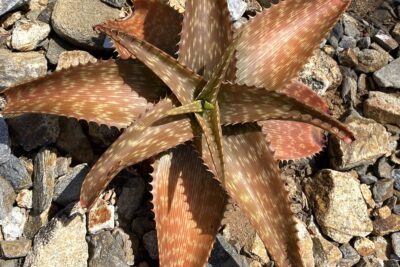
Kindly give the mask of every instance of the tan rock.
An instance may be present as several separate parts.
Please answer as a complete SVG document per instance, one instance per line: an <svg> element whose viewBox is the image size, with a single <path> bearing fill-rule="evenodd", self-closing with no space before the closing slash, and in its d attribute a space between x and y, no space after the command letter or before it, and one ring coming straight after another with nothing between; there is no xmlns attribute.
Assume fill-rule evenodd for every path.
<svg viewBox="0 0 400 267"><path fill-rule="evenodd" d="M364 184L361 184L360 187L360 189L364 199L370 208L375 208L376 204L373 198L371 190L370 190L368 185Z"/></svg>
<svg viewBox="0 0 400 267"><path fill-rule="evenodd" d="M313 241L313 249L314 253L315 265L317 267L336 267L342 258L342 254L338 247L337 247L330 242L325 239L321 236L317 236L312 239Z"/></svg>
<svg viewBox="0 0 400 267"><path fill-rule="evenodd" d="M400 215L393 214L388 217L384 219L379 219L375 220L373 224L374 226L374 233L381 236L394 232L400 231Z"/></svg>
<svg viewBox="0 0 400 267"><path fill-rule="evenodd" d="M373 254L375 249L375 245L374 242L373 242L367 238L357 238L355 242L354 243L354 247L358 253L362 256L368 256Z"/></svg>
<svg viewBox="0 0 400 267"><path fill-rule="evenodd" d="M400 126L400 93L389 94L377 91L369 92L369 97L364 103L364 110L365 116L375 120L376 121L383 124L395 124Z"/></svg>
<svg viewBox="0 0 400 267"><path fill-rule="evenodd" d="M305 267L314 267L315 263L313 253L313 241L306 227L302 221L298 220L295 221L297 222L296 227L298 231L298 240L299 238L298 244L300 249L300 253L302 257L303 265Z"/></svg>
<svg viewBox="0 0 400 267"><path fill-rule="evenodd" d="M377 211L377 215L378 215L380 219L384 219L388 218L391 214L391 209L387 206L386 206L379 208Z"/></svg>

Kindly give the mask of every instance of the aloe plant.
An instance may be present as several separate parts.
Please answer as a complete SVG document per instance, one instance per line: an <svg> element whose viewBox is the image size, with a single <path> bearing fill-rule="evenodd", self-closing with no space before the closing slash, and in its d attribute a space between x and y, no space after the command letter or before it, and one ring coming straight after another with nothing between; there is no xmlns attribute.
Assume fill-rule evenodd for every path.
<svg viewBox="0 0 400 267"><path fill-rule="evenodd" d="M129 18L121 21L109 21L96 26L97 30L106 33L113 41L121 59L135 58L134 63L110 60L76 67L10 88L4 92L7 103L4 114L31 112L58 114L126 129L93 166L82 186L80 203L83 207L90 208L115 175L123 168L154 156L152 191L161 266L201 266L206 263L226 206L227 194L237 203L253 225L278 266L303 266L297 239L294 215L290 211L287 194L277 166L277 160L308 157L320 151L323 146L322 128L347 142L353 141L353 135L344 125L329 116L325 101L304 84L296 80L296 75L349 4L350 0L284 0L261 12L237 30L233 30L225 0L187 0L184 15L155 0L136 0L135 10Z"/></svg>

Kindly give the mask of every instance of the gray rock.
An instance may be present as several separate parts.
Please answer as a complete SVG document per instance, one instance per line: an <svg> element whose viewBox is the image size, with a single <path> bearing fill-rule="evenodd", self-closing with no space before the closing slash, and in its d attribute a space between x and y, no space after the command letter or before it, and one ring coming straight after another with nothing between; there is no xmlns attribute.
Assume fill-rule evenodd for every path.
<svg viewBox="0 0 400 267"><path fill-rule="evenodd" d="M383 264L381 260L380 260L376 257L372 255L370 256L362 257L360 261L357 263L356 267L383 267Z"/></svg>
<svg viewBox="0 0 400 267"><path fill-rule="evenodd" d="M331 156L331 165L338 170L346 170L361 165L369 164L375 162L375 160L384 155L390 154L392 149L389 134L383 125L377 123L373 120L355 116L351 116L346 119L345 123L355 135L355 141L349 145L335 138L330 138L329 152Z"/></svg>
<svg viewBox="0 0 400 267"><path fill-rule="evenodd" d="M52 200L54 192L55 177L54 176L56 164L57 157L55 153L49 150L45 149L37 154L34 160L33 185L33 192L32 196L33 212L34 215L39 215L50 207Z"/></svg>
<svg viewBox="0 0 400 267"><path fill-rule="evenodd" d="M129 266L126 261L125 254L123 248L117 240L113 236L109 231L104 231L90 237L89 246L89 256L88 267L97 267L120 266Z"/></svg>
<svg viewBox="0 0 400 267"><path fill-rule="evenodd" d="M148 232L143 235L143 244L151 259L152 258L154 260L158 259L158 252L157 239L157 235L155 230L151 230L153 231Z"/></svg>
<svg viewBox="0 0 400 267"><path fill-rule="evenodd" d="M343 259L340 262L338 266L341 267L349 267L353 266L359 261L361 257L360 256L357 252L350 244L346 243L339 247L339 248L343 255Z"/></svg>
<svg viewBox="0 0 400 267"><path fill-rule="evenodd" d="M391 171L392 173L392 166L390 165L385 157L380 158L375 165L375 173L381 178L391 178L392 176Z"/></svg>
<svg viewBox="0 0 400 267"><path fill-rule="evenodd" d="M0 222L6 218L12 210L16 195L10 183L1 176L0 177Z"/></svg>
<svg viewBox="0 0 400 267"><path fill-rule="evenodd" d="M88 139L84 133L79 123L76 119L61 117L59 118L60 126L60 133L57 140L56 144L58 148L64 151L70 155L75 160L79 162L84 162L91 163L94 159L94 154L90 143Z"/></svg>
<svg viewBox="0 0 400 267"><path fill-rule="evenodd" d="M394 169L392 172L392 176L394 180L394 186L396 190L400 191L400 169Z"/></svg>
<svg viewBox="0 0 400 267"><path fill-rule="evenodd" d="M355 48L357 44L357 40L355 38L347 36L343 36L343 37L339 43L339 47L340 47L344 49L351 48Z"/></svg>
<svg viewBox="0 0 400 267"><path fill-rule="evenodd" d="M86 225L83 215L75 215L69 218L65 217L58 217L54 218L44 227L40 229L33 242L33 250L27 257L25 261L24 267L51 267L55 266L76 267L86 267L88 258L88 246L86 242Z"/></svg>
<svg viewBox="0 0 400 267"><path fill-rule="evenodd" d="M0 49L0 90L9 87L13 85L46 75L47 71L47 62L45 56L38 52L25 52L15 53L4 49Z"/></svg>
<svg viewBox="0 0 400 267"><path fill-rule="evenodd" d="M131 229L133 233L134 233L140 238L147 232L148 232L154 229L155 228L155 224L154 221L146 217L138 217L134 218L131 225Z"/></svg>
<svg viewBox="0 0 400 267"><path fill-rule="evenodd" d="M18 207L13 207L9 215L3 220L2 225L2 229L3 235L5 240L16 240L20 238L22 236L24 227L26 222L27 218L26 210Z"/></svg>
<svg viewBox="0 0 400 267"><path fill-rule="evenodd" d="M346 243L354 236L359 236L364 237L369 234L373 230L371 221L368 215L367 207L360 189L359 181L349 173L344 173L326 169L319 172L314 178L307 181L305 187L305 191L314 209L316 219L324 233L337 242L342 243Z"/></svg>
<svg viewBox="0 0 400 267"><path fill-rule="evenodd" d="M377 91L373 91L369 93L369 97L364 103L364 112L367 117L371 118L380 123L385 124L394 124L400 126L400 94L389 94Z"/></svg>
<svg viewBox="0 0 400 267"><path fill-rule="evenodd" d="M400 215L400 205L395 205L393 208L393 213L397 214L395 215Z"/></svg>
<svg viewBox="0 0 400 267"><path fill-rule="evenodd" d="M20 240L6 241L0 241L0 255L1 255L6 258L10 259L15 258L25 257L27 255L31 248L31 240L21 239Z"/></svg>
<svg viewBox="0 0 400 267"><path fill-rule="evenodd" d="M16 259L6 260L0 259L0 266L3 267L20 267L21 263L22 262L18 259Z"/></svg>
<svg viewBox="0 0 400 267"><path fill-rule="evenodd" d="M54 201L59 204L65 206L72 202L79 200L80 189L84 179L89 170L88 164L81 164L76 166L68 173L62 176L57 179L54 191L53 200Z"/></svg>
<svg viewBox="0 0 400 267"><path fill-rule="evenodd" d="M340 262L342 258L342 254L339 248L321 236L315 236L313 239L313 253L315 261L315 267L331 267L336 266Z"/></svg>
<svg viewBox="0 0 400 267"><path fill-rule="evenodd" d="M395 26L392 31L392 35L399 44L400 42L400 22L398 22Z"/></svg>
<svg viewBox="0 0 400 267"><path fill-rule="evenodd" d="M73 50L74 48L73 46L64 41L59 38L55 37L54 37L50 39L48 48L46 53L46 57L52 65L57 65L59 58L61 53L68 50Z"/></svg>
<svg viewBox="0 0 400 267"><path fill-rule="evenodd" d="M373 76L378 85L387 88L395 88L400 89L400 76L397 74L400 73L400 58L398 58L390 63L389 65L384 66L374 73Z"/></svg>
<svg viewBox="0 0 400 267"><path fill-rule="evenodd" d="M47 24L39 21L19 20L16 24L13 30L12 35L11 44L14 49L21 51L30 51L36 49L41 41L42 41L49 35L50 31L50 26Z"/></svg>
<svg viewBox="0 0 400 267"><path fill-rule="evenodd" d="M70 171L70 167L72 159L69 157L58 157L57 160L55 172L55 177L57 178L65 175Z"/></svg>
<svg viewBox="0 0 400 267"><path fill-rule="evenodd" d="M400 257L400 232L396 232L398 233L393 233L391 236L392 245L394 253L399 257Z"/></svg>
<svg viewBox="0 0 400 267"><path fill-rule="evenodd" d="M343 38L344 30L343 25L341 21L339 21L334 27L331 32L331 35L335 37L337 41L338 40L341 40L342 36Z"/></svg>
<svg viewBox="0 0 400 267"><path fill-rule="evenodd" d="M392 259L385 261L384 264L385 267L399 267L400 265L399 260L393 259ZM400 10L400 5L399 8Z"/></svg>
<svg viewBox="0 0 400 267"><path fill-rule="evenodd" d="M100 0L103 2L117 8L121 8L125 6L126 4L127 6L127 1L125 0Z"/></svg>
<svg viewBox="0 0 400 267"><path fill-rule="evenodd" d="M352 103L352 106L356 106L358 104L358 100L356 99L357 87L357 76L355 72L351 69L346 67L341 67L343 77L342 86L342 99L347 103Z"/></svg>
<svg viewBox="0 0 400 267"><path fill-rule="evenodd" d="M370 47L371 43L371 39L368 35L367 37L363 37L358 40L357 43L357 47L359 47L361 49L366 49Z"/></svg>
<svg viewBox="0 0 400 267"><path fill-rule="evenodd" d="M141 177L137 177L130 179L125 183L123 187L117 203L119 219L123 219L129 222L133 219L134 213L140 205L142 201L143 196L145 192L145 183Z"/></svg>
<svg viewBox="0 0 400 267"><path fill-rule="evenodd" d="M372 175L361 175L360 178L361 183L370 185L371 184L372 184L378 181L378 178Z"/></svg>
<svg viewBox="0 0 400 267"><path fill-rule="evenodd" d="M0 165L8 161L10 157L11 151L11 149L9 145L9 138L8 127L3 117L0 114Z"/></svg>
<svg viewBox="0 0 400 267"><path fill-rule="evenodd" d="M384 180L379 180L379 181L375 183L372 191L375 202L381 203L386 200L392 197L393 195L393 186L394 180L392 179L382 179Z"/></svg>
<svg viewBox="0 0 400 267"><path fill-rule="evenodd" d="M10 182L15 191L19 191L19 190L28 188L32 186L32 182L31 178L26 169L19 159L13 155L9 155L11 156L7 162L0 165L0 176L1 176Z"/></svg>
<svg viewBox="0 0 400 267"><path fill-rule="evenodd" d="M88 134L90 137L92 142L93 142L97 145L105 148L111 145L117 138L120 134L120 131L116 128L114 127L110 128L103 124L101 125L98 124L93 122L89 122L89 127Z"/></svg>
<svg viewBox="0 0 400 267"><path fill-rule="evenodd" d="M235 21L242 17L245 12L247 8L247 4L245 1L241 0L228 0L228 7L232 20Z"/></svg>
<svg viewBox="0 0 400 267"><path fill-rule="evenodd" d="M246 267L250 267L244 256L241 256L232 245L229 244L222 235L218 234L217 239L215 243L209 259L209 264L206 266L213 267L227 267L231 266Z"/></svg>
<svg viewBox="0 0 400 267"><path fill-rule="evenodd" d="M75 45L90 49L102 49L104 40L104 35L101 35L93 30L93 26L110 19L116 19L119 15L119 10L111 7L108 5L99 1L85 0L60 0L55 4L51 19L53 28L59 36Z"/></svg>
<svg viewBox="0 0 400 267"><path fill-rule="evenodd" d="M356 19L347 14L344 14L342 20L343 20L343 24L344 30L345 35L355 38L357 38L361 36L361 32L358 29L357 25L358 23Z"/></svg>
<svg viewBox="0 0 400 267"><path fill-rule="evenodd" d="M1 16L6 13L19 7L28 2L28 0L7 0L5 1L1 1L0 4L0 16Z"/></svg>
<svg viewBox="0 0 400 267"><path fill-rule="evenodd" d="M117 228L112 231L112 234L117 243L120 245L124 252L125 258L125 262L129 265L133 265L134 263L134 255L137 255L138 250L139 246L139 240L135 235L131 233L129 234L125 232L122 228Z"/></svg>
<svg viewBox="0 0 400 267"><path fill-rule="evenodd" d="M39 16L38 14L37 20L49 24L51 23L51 17L54 7L56 0L50 0L44 9L40 11Z"/></svg>
<svg viewBox="0 0 400 267"><path fill-rule="evenodd" d="M42 227L48 223L48 216L49 218L48 211L44 212L40 215L35 215L29 214L23 230L23 236L29 239L33 239L37 233L40 229Z"/></svg>
<svg viewBox="0 0 400 267"><path fill-rule="evenodd" d="M384 66L389 63L389 57L387 53L371 49L364 49L356 53L357 55L358 61L359 63L355 69L361 72L368 73L374 72L380 69Z"/></svg>
<svg viewBox="0 0 400 267"><path fill-rule="evenodd" d="M394 39L388 34L387 35L384 31L380 30L374 37L373 39L383 48L388 51L390 51L395 49L399 46L398 42Z"/></svg>
<svg viewBox="0 0 400 267"><path fill-rule="evenodd" d="M60 131L59 124L59 116L36 114L23 114L22 116L15 117L8 119L8 123L10 130L12 134L12 140L14 144L22 146L24 150L29 151L39 147L48 145L53 143L56 141Z"/></svg>

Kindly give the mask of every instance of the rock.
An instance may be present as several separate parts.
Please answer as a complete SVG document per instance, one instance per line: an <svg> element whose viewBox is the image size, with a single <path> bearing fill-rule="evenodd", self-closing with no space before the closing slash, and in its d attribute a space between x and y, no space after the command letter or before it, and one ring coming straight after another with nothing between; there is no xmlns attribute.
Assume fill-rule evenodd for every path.
<svg viewBox="0 0 400 267"><path fill-rule="evenodd" d="M39 215L35 215L29 214L23 232L24 236L29 239L33 239L37 233L40 229L42 227L48 223L49 219L49 213L47 209L46 211Z"/></svg>
<svg viewBox="0 0 400 267"><path fill-rule="evenodd" d="M385 31L380 30L374 37L374 41L376 42L386 50L389 51L391 51L395 49L399 46L398 42L389 35L384 32Z"/></svg>
<svg viewBox="0 0 400 267"><path fill-rule="evenodd" d="M371 39L368 35L367 37L363 37L358 40L357 43L357 47L361 49L366 49L370 47L371 45Z"/></svg>
<svg viewBox="0 0 400 267"><path fill-rule="evenodd" d="M391 214L391 210L388 206L384 206L382 207L377 210L377 214L379 218L384 219L390 216Z"/></svg>
<svg viewBox="0 0 400 267"><path fill-rule="evenodd" d="M326 169L319 172L314 178L307 181L305 185L305 191L315 212L316 219L323 232L335 241L341 243L346 243L354 236L358 236L365 237L373 230L372 223L369 218L367 208L362 195L359 182L349 173L344 173Z"/></svg>
<svg viewBox="0 0 400 267"><path fill-rule="evenodd" d="M158 252L157 239L157 235L155 230L151 230L153 231L148 232L143 235L143 244L151 259L152 258L154 260L158 259Z"/></svg>
<svg viewBox="0 0 400 267"><path fill-rule="evenodd" d="M383 267L383 263L382 260L377 259L375 256L368 256L361 258L360 262L355 266L357 267Z"/></svg>
<svg viewBox="0 0 400 267"><path fill-rule="evenodd" d="M95 144L104 148L105 148L111 145L117 138L120 134L120 132L117 128L113 127L111 128L103 124L104 125L97 125L99 124L93 122L89 122L89 127L88 134L90 137L91 141L95 143Z"/></svg>
<svg viewBox="0 0 400 267"><path fill-rule="evenodd" d="M377 84L382 87L389 88L395 88L400 89L400 79L398 74L400 71L400 58L398 58L389 64L385 66L384 66L374 73L373 77Z"/></svg>
<svg viewBox="0 0 400 267"><path fill-rule="evenodd" d="M55 177L58 178L65 175L70 172L70 167L72 160L70 157L58 157L56 163L55 173Z"/></svg>
<svg viewBox="0 0 400 267"><path fill-rule="evenodd" d="M31 209L32 207L32 190L24 189L22 189L18 194L16 198L16 202L19 207L27 209Z"/></svg>
<svg viewBox="0 0 400 267"><path fill-rule="evenodd" d="M118 199L117 203L119 219L123 219L129 222L133 219L134 213L140 205L142 201L143 196L145 192L145 183L141 177L134 177L134 178L127 180L123 186L121 194Z"/></svg>
<svg viewBox="0 0 400 267"><path fill-rule="evenodd" d="M25 210L18 207L13 207L9 215L3 220L2 225L2 229L3 235L5 240L16 240L18 239L22 236L24 227L26 222L26 212Z"/></svg>
<svg viewBox="0 0 400 267"><path fill-rule="evenodd" d="M315 264L316 267L334 267L339 263L342 258L342 254L340 250L334 245L330 242L325 239L321 236L317 236L313 238L313 245Z"/></svg>
<svg viewBox="0 0 400 267"><path fill-rule="evenodd" d="M44 9L40 11L40 12L38 15L37 20L44 22L48 24L51 24L51 17L56 1L52 0L49 1L51 2L48 2Z"/></svg>
<svg viewBox="0 0 400 267"><path fill-rule="evenodd" d="M11 149L9 145L9 138L8 127L3 117L1 115L0 118L0 165L3 164L9 160L11 152Z"/></svg>
<svg viewBox="0 0 400 267"><path fill-rule="evenodd" d="M10 183L6 180L0 175L0 222L6 218L7 218L11 211L12 211L13 205L15 198L15 193L13 188Z"/></svg>
<svg viewBox="0 0 400 267"><path fill-rule="evenodd" d="M353 18L353 17L346 13L345 13L342 18L344 30L345 35L355 38L357 38L361 36L361 32L358 29L358 24L357 20Z"/></svg>
<svg viewBox="0 0 400 267"><path fill-rule="evenodd" d="M30 51L35 49L39 44L42 41L49 35L50 31L50 26L47 24L39 21L19 20L16 24L12 33L12 39L11 44L14 49L21 51Z"/></svg>
<svg viewBox="0 0 400 267"><path fill-rule="evenodd" d="M344 66L351 67L353 68L354 67L358 65L358 60L357 56L352 48L348 48L338 53L338 59L340 64Z"/></svg>
<svg viewBox="0 0 400 267"><path fill-rule="evenodd" d="M389 62L389 57L387 53L386 53L371 49L364 49L356 53L359 63L355 69L361 72L368 73L374 72L380 69L384 66Z"/></svg>
<svg viewBox="0 0 400 267"><path fill-rule="evenodd" d="M119 244L123 251L124 251L125 261L128 265L133 265L135 261L134 257L136 257L133 255L137 255L139 244L139 239L133 234L128 234L121 228L117 228L112 231L112 234L117 244Z"/></svg>
<svg viewBox="0 0 400 267"><path fill-rule="evenodd" d="M343 36L342 40L339 42L338 46L344 49L355 48L357 44L357 40L355 38L347 36Z"/></svg>
<svg viewBox="0 0 400 267"><path fill-rule="evenodd" d="M75 50L73 51L65 51L60 54L57 67L56 70L67 69L71 67L89 63L94 63L98 60L86 51Z"/></svg>
<svg viewBox="0 0 400 267"><path fill-rule="evenodd" d="M400 215L394 214L393 214L387 218L383 219L379 219L375 220L373 224L374 226L374 233L382 236L391 233L395 232L400 231Z"/></svg>
<svg viewBox="0 0 400 267"><path fill-rule="evenodd" d="M28 2L27 0L8 0L6 1L1 1L0 4L0 16L1 16L6 13L19 7Z"/></svg>
<svg viewBox="0 0 400 267"><path fill-rule="evenodd" d="M60 127L60 133L57 140L56 144L59 149L62 150L72 156L73 159L79 162L84 162L91 163L94 159L94 155L93 150L90 143L88 139L84 133L79 122L75 119L71 118L59 117Z"/></svg>
<svg viewBox="0 0 400 267"><path fill-rule="evenodd" d="M27 257L25 261L24 267L51 267L55 266L76 267L86 267L88 258L88 246L85 239L86 231L85 218L81 215L75 215L70 218L64 217L55 217L44 227L40 229L33 242L33 250Z"/></svg>
<svg viewBox="0 0 400 267"><path fill-rule="evenodd" d="M127 1L125 0L100 0L103 2L117 8L121 8L127 5Z"/></svg>
<svg viewBox="0 0 400 267"><path fill-rule="evenodd" d="M270 260L270 259L267 252L265 247L261 239L257 234L255 238L254 237L254 241L251 245L250 250L248 253L250 254L251 258L255 259L259 262L260 262L264 265L271 261ZM311 252L312 250L312 245L311 247Z"/></svg>
<svg viewBox="0 0 400 267"><path fill-rule="evenodd" d="M53 199L56 203L65 206L75 201L79 200L81 186L85 177L89 170L88 164L81 164L76 166L68 173L58 178L55 185Z"/></svg>
<svg viewBox="0 0 400 267"><path fill-rule="evenodd" d="M135 218L134 218L131 225L131 229L133 233L134 233L140 238L147 232L151 231L151 230L155 229L155 222L146 217L137 217Z"/></svg>
<svg viewBox="0 0 400 267"><path fill-rule="evenodd" d="M60 56L62 52L69 50L73 50L73 46L64 41L59 38L55 37L54 37L49 40L49 45L46 53L46 57L52 65L57 65Z"/></svg>
<svg viewBox="0 0 400 267"><path fill-rule="evenodd" d="M90 237L89 246L89 256L88 267L113 266L129 266L126 262L124 250L120 245L115 239L109 231L104 231Z"/></svg>
<svg viewBox="0 0 400 267"><path fill-rule="evenodd" d="M21 264L19 259L5 260L0 259L0 266L3 267L20 267Z"/></svg>
<svg viewBox="0 0 400 267"><path fill-rule="evenodd" d="M360 187L361 192L365 201L368 205L371 208L375 208L376 204L372 196L372 193L367 184L361 184Z"/></svg>
<svg viewBox="0 0 400 267"><path fill-rule="evenodd" d="M400 215L400 205L395 205L393 208L393 212L397 215Z"/></svg>
<svg viewBox="0 0 400 267"><path fill-rule="evenodd" d="M342 75L340 71L339 67L336 61L329 56L324 52L320 50L317 50L316 54L310 59L309 63L305 65L303 69L299 75L300 80L313 88L317 92L322 95L328 90L333 90L337 88L341 83L342 79Z"/></svg>
<svg viewBox="0 0 400 267"><path fill-rule="evenodd" d="M103 199L99 199L93 208L89 211L88 220L88 231L93 234L98 232L102 230L109 230L114 228L115 226L114 209L115 211L114 206L110 205L105 201Z"/></svg>
<svg viewBox="0 0 400 267"><path fill-rule="evenodd" d="M231 19L234 21L238 20L239 18L243 16L247 8L247 4L245 1L241 0L228 0L227 2L229 11L231 16Z"/></svg>
<svg viewBox="0 0 400 267"><path fill-rule="evenodd" d="M399 257L400 257L400 232L396 232L398 233L393 233L391 236L392 245L394 253Z"/></svg>
<svg viewBox="0 0 400 267"><path fill-rule="evenodd" d="M337 40L341 40L341 38L342 38L344 34L344 30L343 25L341 21L340 21L338 22L337 22L331 32L331 36L332 34Z"/></svg>
<svg viewBox="0 0 400 267"><path fill-rule="evenodd" d="M22 164L20 159L11 154L9 160L5 163L0 165L0 176L1 176L10 182L15 191L19 191L19 190L28 188L32 186L32 182L31 178L23 164Z"/></svg>
<svg viewBox="0 0 400 267"><path fill-rule="evenodd" d="M373 241L375 247L374 252L373 254L378 258L382 260L387 260L391 250L390 244L388 243L384 237L378 236L374 236L370 239Z"/></svg>
<svg viewBox="0 0 400 267"><path fill-rule="evenodd" d="M395 26L392 31L392 35L399 44L400 42L400 22L398 22Z"/></svg>
<svg viewBox="0 0 400 267"><path fill-rule="evenodd" d="M377 123L373 120L355 116L350 116L345 121L345 123L350 130L355 134L355 140L350 145L345 143L342 141L335 138L330 138L330 143L329 150L331 157L330 163L336 170L344 170L352 168L356 166L373 163L378 158L384 155L392 153L391 143L388 132L386 131L385 127Z"/></svg>
<svg viewBox="0 0 400 267"><path fill-rule="evenodd" d="M52 200L54 192L55 177L54 175L56 164L57 157L55 153L49 150L45 149L39 152L36 156L34 160L33 187L32 199L33 205L33 215L39 215L50 207Z"/></svg>
<svg viewBox="0 0 400 267"><path fill-rule="evenodd" d="M10 259L15 258L25 257L27 255L31 248L31 242L30 240L20 239L21 240L5 241L0 241L0 255L1 255L6 258Z"/></svg>
<svg viewBox="0 0 400 267"><path fill-rule="evenodd" d="M342 88L342 99L347 103L352 103L353 107L357 105L359 101L356 99L357 87L357 76L355 72L351 69L346 67L341 67L343 77Z"/></svg>
<svg viewBox="0 0 400 267"><path fill-rule="evenodd" d="M102 35L93 30L93 26L111 19L115 19L119 17L119 10L111 7L108 5L99 1L83 0L60 0L62 1L57 1L54 7L51 20L53 28L59 36L75 45L90 49L101 49L104 41L104 35Z"/></svg>
<svg viewBox="0 0 400 267"><path fill-rule="evenodd" d="M389 94L376 91L371 92L369 97L364 103L364 112L366 116L375 120L380 123L385 124L396 124L400 126L400 94Z"/></svg>
<svg viewBox="0 0 400 267"><path fill-rule="evenodd" d="M303 222L299 220L295 220L297 224L296 227L298 231L297 235L298 237L298 244L303 264L303 266L308 267L314 267L315 263L313 253L313 241L310 234L307 229ZM262 246L265 251L265 248L261 240L262 239L260 239Z"/></svg>
<svg viewBox="0 0 400 267"><path fill-rule="evenodd" d="M384 266L387 267L398 267L399 265L399 261L394 259L393 260L389 260L384 262ZM399 9L400 11L400 6L398 7ZM398 13L400 13L399 11Z"/></svg>
<svg viewBox="0 0 400 267"><path fill-rule="evenodd" d="M232 245L227 241L225 239L222 235L218 234L215 243L208 262L209 264L206 266L217 267L228 267L232 266L249 267L249 265L246 260L244 256L240 255Z"/></svg>
<svg viewBox="0 0 400 267"><path fill-rule="evenodd" d="M382 157L382 158L378 160L374 167L375 167L375 173L381 178L391 178L391 174L392 168L390 164L388 163L386 158L384 157Z"/></svg>
<svg viewBox="0 0 400 267"><path fill-rule="evenodd" d="M361 175L360 178L361 183L369 185L373 184L378 181L378 178L372 175Z"/></svg>
<svg viewBox="0 0 400 267"><path fill-rule="evenodd" d="M8 123L13 141L17 145L21 145L25 151L30 151L38 147L46 146L55 142L59 134L60 130L59 125L59 121L57 116L50 115L34 114L24 114L19 116L8 119Z"/></svg>
<svg viewBox="0 0 400 267"><path fill-rule="evenodd" d="M375 249L374 243L370 240L367 238L357 238L354 243L354 247L360 256L368 256L373 254Z"/></svg>
<svg viewBox="0 0 400 267"><path fill-rule="evenodd" d="M347 243L339 247L339 248L342 253L343 257L341 261L339 262L338 266L341 267L349 267L353 266L359 261L361 257L353 247Z"/></svg>
<svg viewBox="0 0 400 267"><path fill-rule="evenodd" d="M394 185L395 189L400 191L400 169L394 169L392 172L392 176L394 180Z"/></svg>
<svg viewBox="0 0 400 267"><path fill-rule="evenodd" d="M375 202L381 203L386 200L392 197L393 195L393 188L394 180L392 179L382 179L384 180L380 180L374 184L373 190L372 190Z"/></svg>
<svg viewBox="0 0 400 267"><path fill-rule="evenodd" d="M8 51L4 49L0 49L0 90L14 85L20 83L24 82L46 75L47 71L47 62L44 55L38 52L21 52L17 53Z"/></svg>

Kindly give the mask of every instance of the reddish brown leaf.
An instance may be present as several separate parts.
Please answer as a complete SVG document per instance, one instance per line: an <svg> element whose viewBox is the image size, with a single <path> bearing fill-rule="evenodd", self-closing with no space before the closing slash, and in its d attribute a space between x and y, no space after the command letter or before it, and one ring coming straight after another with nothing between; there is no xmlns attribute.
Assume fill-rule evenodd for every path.
<svg viewBox="0 0 400 267"><path fill-rule="evenodd" d="M120 128L125 127L135 120L139 114L143 113L147 109L152 106L148 103L145 98L139 96L135 91L136 87L131 87L127 85L121 76L121 70L117 64L112 60L83 65L65 70L59 71L45 77L26 83L9 88L4 93L7 101L7 105L3 112L5 115L25 113L45 113L77 118L117 127Z"/></svg>
<svg viewBox="0 0 400 267"><path fill-rule="evenodd" d="M351 0L285 0L265 10L256 16L240 28L240 32L237 55L237 82L259 87L265 87L270 90L280 90L294 78L318 46L325 35L334 25L349 4Z"/></svg>
<svg viewBox="0 0 400 267"><path fill-rule="evenodd" d="M179 33L181 29L182 15L169 6L161 3L157 0L136 0L134 3L134 12L126 18L122 20L113 20L103 23L104 26L130 34L134 34L141 39L145 40L171 55L175 55L178 49ZM123 46L118 43L115 43L116 49L122 58L126 59L131 57L131 55Z"/></svg>
<svg viewBox="0 0 400 267"><path fill-rule="evenodd" d="M154 165L153 179L153 200L157 232L160 266L180 266L189 267L202 266L207 260L211 249L225 209L226 195L218 183L207 170L190 145L182 145L159 158Z"/></svg>
<svg viewBox="0 0 400 267"><path fill-rule="evenodd" d="M124 168L139 162L193 138L193 130L189 119L176 116L164 118L167 111L174 108L170 100L161 100L153 109L147 113L133 125L129 127L122 134L107 150L99 159L89 172L84 181L82 187L80 200L82 207L87 208L91 207L94 202L118 172Z"/></svg>
<svg viewBox="0 0 400 267"><path fill-rule="evenodd" d="M181 39L179 47L179 62L187 66L196 72L202 75L207 79L211 76L213 70L216 66L228 46L232 40L232 31L230 18L227 6L226 0L187 0L186 2L184 18L182 28Z"/></svg>

